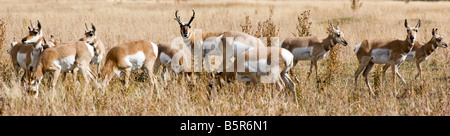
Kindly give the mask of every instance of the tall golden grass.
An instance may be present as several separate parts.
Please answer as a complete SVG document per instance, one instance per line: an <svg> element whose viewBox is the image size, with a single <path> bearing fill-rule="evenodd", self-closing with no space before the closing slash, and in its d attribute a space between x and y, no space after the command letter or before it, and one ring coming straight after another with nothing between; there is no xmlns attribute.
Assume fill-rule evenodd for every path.
<svg viewBox="0 0 450 136"><path fill-rule="evenodd" d="M353 51L355 45L365 39L380 38L393 38L404 39L406 35L402 20L407 19L412 22L422 19L422 26L419 30L418 40L426 42L431 38L431 29L437 27L445 38L450 34L449 13L450 2L411 2L407 3L400 1L365 1L359 10L352 10L350 1L258 1L143 1L38 1L27 0L23 1L0 1L0 17L6 24L5 40L0 51L0 116L17 115L165 115L331 115L450 115L449 93L449 49L438 48L422 65L423 79L414 80L417 70L414 63L406 62L399 69L407 83L403 85L397 81L397 91L391 90L392 73L388 71L386 84L376 89L377 95L373 98L365 86L363 80L358 81L360 86L354 91L354 73L358 63ZM331 83L319 88L315 80L306 79L310 61L300 62L295 69L301 81L296 86L299 105L298 109L287 91L279 91L273 86L251 91L244 97L245 84L234 81L222 87L212 99L208 98L209 75L204 73L197 76L194 83L189 83L172 74L167 87L159 82L159 88L153 91L148 81L139 80L140 72L134 72L130 88L123 88L119 79L113 80L104 92L96 89L94 84L82 85L72 82L59 82L55 89L49 89L47 85L42 85L40 96L36 99L25 93L18 76L14 75L10 57L6 52L13 38L19 39L26 35L29 20L40 20L46 38L53 34L59 42L74 41L83 36L84 23L94 23L101 38L108 50L115 45L129 41L142 39L157 42L171 43L173 39L180 36L178 23L174 20L174 12L178 9L182 20L189 20L193 8L196 12L196 16L192 24L193 28L197 28L206 31L241 31L247 15L250 22L263 22L270 18L271 22L279 30L277 34L282 40L297 32L298 17L303 11L310 10L309 19L312 23L309 30L311 34L323 38L327 37L326 22L339 23L349 45L345 46L338 45L338 53L334 59L340 65L333 65L339 71L333 70ZM323 77L329 69L326 58L319 61L319 75Z"/></svg>

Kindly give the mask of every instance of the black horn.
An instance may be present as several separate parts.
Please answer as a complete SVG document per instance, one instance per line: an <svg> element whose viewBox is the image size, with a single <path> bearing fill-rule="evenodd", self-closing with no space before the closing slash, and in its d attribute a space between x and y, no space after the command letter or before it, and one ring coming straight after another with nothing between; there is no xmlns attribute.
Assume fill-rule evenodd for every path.
<svg viewBox="0 0 450 136"><path fill-rule="evenodd" d="M195 11L193 10L192 9L193 13L193 14L188 24L190 25L192 22L195 16Z"/></svg>
<svg viewBox="0 0 450 136"><path fill-rule="evenodd" d="M181 26L182 24L182 23L178 15L177 16L178 11L178 9L175 13L175 19Z"/></svg>

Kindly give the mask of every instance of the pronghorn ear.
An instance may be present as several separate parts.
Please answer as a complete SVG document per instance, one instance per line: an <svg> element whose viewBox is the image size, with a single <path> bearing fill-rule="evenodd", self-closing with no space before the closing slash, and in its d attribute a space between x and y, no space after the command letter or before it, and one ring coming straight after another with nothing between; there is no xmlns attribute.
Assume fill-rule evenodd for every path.
<svg viewBox="0 0 450 136"><path fill-rule="evenodd" d="M53 35L49 35L51 36L50 41L55 41L54 36Z"/></svg>
<svg viewBox="0 0 450 136"><path fill-rule="evenodd" d="M408 26L407 19L405 19L405 23L404 24L406 28L410 28Z"/></svg>
<svg viewBox="0 0 450 136"><path fill-rule="evenodd" d="M416 29L418 29L419 28L421 24L421 20L419 19L417 26L416 24Z"/></svg>

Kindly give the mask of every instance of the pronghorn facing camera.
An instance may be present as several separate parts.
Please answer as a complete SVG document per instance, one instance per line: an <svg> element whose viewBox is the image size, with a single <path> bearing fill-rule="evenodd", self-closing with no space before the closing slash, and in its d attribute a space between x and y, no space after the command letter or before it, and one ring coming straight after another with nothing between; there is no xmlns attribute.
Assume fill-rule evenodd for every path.
<svg viewBox="0 0 450 136"><path fill-rule="evenodd" d="M344 37L344 33L340 31L339 26L334 27L330 22L329 26L332 32L331 32L329 36L324 39L320 39L316 36L300 37L286 38L280 45L281 47L286 49L290 51L294 56L294 67L298 62L300 60L311 60L310 69L307 77L309 77L312 72L313 65L315 68L316 79L318 74L317 67L317 61L325 57L326 53L334 47L338 42L346 47L347 43ZM299 80L296 75L295 77L298 83ZM291 68L291 74L293 71Z"/></svg>
<svg viewBox="0 0 450 136"><path fill-rule="evenodd" d="M32 26L32 28L28 27L29 31L29 35L23 38L21 43L15 42L16 43L11 45L14 46L11 48L10 53L12 60L13 66L15 70L16 75L20 74L19 73L19 67L23 68L25 70L24 75L23 75L21 80L24 81L27 76L27 74L32 74L30 73L34 71L39 60L40 55L43 49L42 50L43 43L44 45L44 40L42 36L42 31L40 22L38 20L38 27L36 28Z"/></svg>
<svg viewBox="0 0 450 136"><path fill-rule="evenodd" d="M374 64L388 64L392 67L393 71L393 83L394 91L396 87L395 81L396 79L395 75L401 77L397 69L403 62L407 57L408 53L413 49L416 35L420 26L420 19L417 24L417 25L413 27L409 27L406 18L404 25L407 31L407 35L405 40L393 39L377 39L365 40L357 45L355 47L355 52L358 59L359 64L358 68L355 73L355 91L357 88L357 83L359 74L364 70L363 76L365 77L365 82L370 91L373 96L375 94L370 86L367 76Z"/></svg>
<svg viewBox="0 0 450 136"><path fill-rule="evenodd" d="M100 64L103 59L105 55L105 48L103 43L97 35L95 26L92 23L91 26L92 30L91 28L90 30L85 22L86 31L85 29L85 37L80 39L80 41L85 41L86 39L86 42L94 47L94 57L93 55L91 62L90 60L90 64L95 65L96 65L97 76L98 74L99 76L100 68ZM89 38L89 39L87 38L88 36Z"/></svg>
<svg viewBox="0 0 450 136"><path fill-rule="evenodd" d="M158 51L158 47L155 43L143 40L137 40L139 41L134 41L121 44L114 47L109 50L106 56L105 60L106 60L104 65L101 69L102 74L100 79L103 80L101 84L102 88L108 85L110 80L116 75L120 78L121 71L124 71L125 79L125 87L128 87L128 82L131 71L142 69L146 72L151 80L151 82L155 88L157 83L152 72L154 67L154 64L157 58Z"/></svg>
<svg viewBox="0 0 450 136"><path fill-rule="evenodd" d="M239 72L231 76L236 76L236 80L243 82L247 82L247 87L246 92L248 90L250 83L255 84L258 90L259 83L262 83L262 78L266 76L266 83L276 83L278 88L283 88L281 84L280 78L289 86L293 94L295 101L298 107L298 103L295 89L295 85L287 73L293 66L294 57L292 53L287 50L283 48L275 47L258 47L258 48L250 50L243 52L239 58L245 58L243 63L238 63L236 67L241 67L245 68L245 72ZM231 74L234 72L223 72L216 75L220 78L228 78L222 76Z"/></svg>
<svg viewBox="0 0 450 136"><path fill-rule="evenodd" d="M447 48L448 46L443 40L442 36L438 34L437 28L433 28L432 31L432 35L433 37L426 43L425 44L418 41L416 41L412 50L407 56L405 60L408 61L415 62L418 70L418 72L415 78L421 76L421 68L420 63L424 62L428 57L430 55L437 49L437 47ZM390 66L390 64L386 64L383 68L383 78L385 74L385 73ZM403 78L399 76L399 77L403 82L404 80Z"/></svg>
<svg viewBox="0 0 450 136"><path fill-rule="evenodd" d="M264 45L261 40L257 38L242 32L229 31L221 32L202 32L201 37L195 39L197 35L191 27L191 24L195 16L195 11L193 10L193 14L189 22L182 22L178 15L178 11L175 12L175 20L179 23L180 27L180 33L183 38L184 42L194 55L194 42L199 41L201 46L202 52L202 58L206 58L205 59L208 72L212 72L210 69L209 59L208 55L217 55L222 56L223 60L219 67L223 72L236 72L236 69L226 69L227 62L231 62L231 58L234 56L235 57L243 52L260 46L263 47ZM237 61L233 64L236 65ZM233 68L232 66L228 68Z"/></svg>
<svg viewBox="0 0 450 136"><path fill-rule="evenodd" d="M31 83L31 85L27 88L31 91L38 91L39 85L45 73L51 73L52 75L51 87L56 86L60 73L64 73L71 71L73 72L73 81L76 82L77 80L77 72L80 71L85 83L89 83L88 76L95 81L94 77L91 73L89 67L89 63L95 55L95 46L96 42L95 31L95 26L91 25L93 29L92 34L88 34L84 36L85 41L79 41L57 44L59 45L47 49L43 52L39 62L36 69L37 69L34 75L35 79Z"/></svg>
<svg viewBox="0 0 450 136"><path fill-rule="evenodd" d="M177 49L173 48L172 49L170 44L161 43L157 45L158 47L158 55L154 68L154 73L155 75L158 71L161 64L163 67L161 74L161 76L165 84L167 84L166 78L166 74L169 69L177 74L181 72L189 72L190 68L188 64L187 65L188 61L186 54L184 52L184 51Z"/></svg>

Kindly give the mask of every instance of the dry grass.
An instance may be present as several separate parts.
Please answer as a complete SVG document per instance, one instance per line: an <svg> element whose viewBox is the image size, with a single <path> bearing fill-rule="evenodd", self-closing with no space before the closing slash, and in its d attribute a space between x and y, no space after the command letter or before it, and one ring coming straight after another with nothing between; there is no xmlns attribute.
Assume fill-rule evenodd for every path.
<svg viewBox="0 0 450 136"><path fill-rule="evenodd" d="M366 38L395 38L404 39L406 34L403 25L404 18L413 23L422 18L422 25L417 36L420 41L428 41L431 37L431 29L437 27L445 38L450 34L449 16L442 16L450 11L450 2L410 2L406 4L401 1L364 1L364 7L355 12L351 9L348 1L248 1L244 2L230 1L129 1L114 2L76 1L0 1L0 16L7 25L4 42L0 51L0 115L174 115L340 115L450 115L449 94L449 49L438 48L423 65L423 79L413 80L417 71L414 63L406 62L399 69L408 84L403 85L398 82L397 91L391 90L392 72L388 71L386 85L376 90L377 97L372 97L362 81L358 81L360 86L355 92L353 74L357 67L357 60L353 52L354 46ZM250 91L244 100L243 95L245 84L234 82L222 87L212 100L208 100L208 74L203 73L196 77L195 84L191 84L173 75L165 88L160 81L158 89L151 91L149 81L135 80L128 89L123 88L119 80L113 80L104 93L95 89L94 85L78 85L72 82L59 83L54 91L45 86L41 88L40 98L35 99L23 92L23 87L13 72L10 57L6 52L14 37L21 38L28 33L26 28L28 20L41 20L45 37L49 38L50 34L54 35L58 41L74 41L83 36L84 23L95 23L99 35L108 50L115 45L128 41L141 39L171 43L173 39L180 36L178 23L172 19L177 8L183 21L190 17L192 8L196 10L196 17L193 23L193 28L200 28L204 31L242 31L241 23L245 22L245 14L253 22L263 22L269 19L277 27L280 40L291 36L296 32L298 21L296 17L305 10L310 10L310 32L322 38L327 36L323 22L330 20L334 23L339 22L349 46L338 45L338 54L333 58L341 63L335 66L340 70L333 72L333 81L321 89L317 88L316 81L305 79L310 61L300 62L295 69L301 81L296 88L300 106L297 109L290 95L284 95L285 91L278 91L274 85L257 91ZM327 71L327 58L319 61L319 72L322 79ZM134 72L135 77L141 72Z"/></svg>

